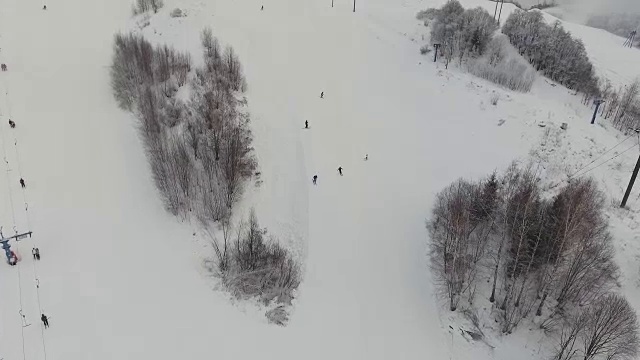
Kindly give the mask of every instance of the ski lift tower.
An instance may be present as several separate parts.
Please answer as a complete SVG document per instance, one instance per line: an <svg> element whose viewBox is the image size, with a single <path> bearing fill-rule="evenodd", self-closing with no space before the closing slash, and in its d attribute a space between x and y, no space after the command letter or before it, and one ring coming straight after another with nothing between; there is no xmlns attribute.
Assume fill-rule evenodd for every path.
<svg viewBox="0 0 640 360"><path fill-rule="evenodd" d="M625 47L627 47L632 48L634 43L635 37L637 33L637 30L633 30L629 35L625 41L626 42L622 45Z"/></svg>
<svg viewBox="0 0 640 360"><path fill-rule="evenodd" d="M5 238L2 232L2 227L0 227L0 243L2 244L2 248L5 252L8 261L11 261L12 254L11 249L9 243L10 240L14 239L17 241L19 241L27 237L31 237L33 231L29 231L24 233L17 234L17 230L15 235L8 237Z"/></svg>

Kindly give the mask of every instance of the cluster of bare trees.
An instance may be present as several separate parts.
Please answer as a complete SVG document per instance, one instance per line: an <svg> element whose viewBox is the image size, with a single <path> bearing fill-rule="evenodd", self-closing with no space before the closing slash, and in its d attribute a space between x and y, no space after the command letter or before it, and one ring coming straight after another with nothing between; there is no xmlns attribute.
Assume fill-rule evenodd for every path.
<svg viewBox="0 0 640 360"><path fill-rule="evenodd" d="M609 293L618 276L618 269L613 260L612 242L603 213L604 199L591 179L575 179L550 199L543 196L537 175L529 168L521 168L514 164L501 176L494 175L477 182L458 180L439 193L428 226L430 237L430 257L434 278L442 296L451 311L473 309L476 297L481 294L494 304L492 315L499 324L503 333L509 334L527 316L544 316L542 323L546 329L560 332L563 339L569 337L557 359L571 359L579 353L586 359L596 350L578 350L576 340L586 342L594 331L609 341L623 341L631 345L626 353L636 353L638 344L627 339L636 339L637 327L635 316L629 317L630 306L623 299ZM593 322L593 312L615 312L618 316L615 321L630 319L624 334L608 328L608 322ZM605 352L609 359L624 358L614 348L606 346L598 354ZM590 322L578 322L583 312ZM579 323L580 330L571 329ZM621 309L611 309L615 305ZM619 299L618 303L610 300Z"/></svg>
<svg viewBox="0 0 640 360"><path fill-rule="evenodd" d="M155 14L157 11L164 6L163 0L136 0L132 7L132 13L134 16L140 14L145 13L152 10Z"/></svg>
<svg viewBox="0 0 640 360"><path fill-rule="evenodd" d="M273 300L286 304L290 303L293 289L297 288L299 281L299 267L286 250L273 241L266 241L266 231L259 228L256 216L252 213L247 223L242 223L232 230L231 217L232 208L242 194L243 186L254 174L257 167L245 97L246 83L240 61L231 47L222 48L210 29L204 29L201 37L204 54L204 66L192 70L190 54L178 52L169 46L153 46L140 35L116 35L111 73L111 79L114 96L121 108L133 112L139 121L139 130L151 168L155 184L168 211L183 218L194 216L209 230L214 223L220 225L223 242L212 241L217 257L215 269L232 292L239 295L259 296L266 302ZM187 100L176 95L181 87L189 86ZM235 231L235 242L230 239Z"/></svg>
<svg viewBox="0 0 640 360"><path fill-rule="evenodd" d="M502 29L503 33L508 36L511 42L518 50L521 55L528 59L535 68L551 79L560 83L570 89L594 95L599 93L598 82L592 65L588 57L583 43L578 39L573 38L562 26L559 21L552 25L548 25L539 11L527 11L515 10L507 19Z"/></svg>
<svg viewBox="0 0 640 360"><path fill-rule="evenodd" d="M185 217L192 212L205 222L217 221L230 215L230 209L241 193L244 182L251 177L257 166L252 146L252 136L249 126L250 119L243 109L247 102L240 96L245 88L241 65L230 46L223 52L212 52L210 48L211 34L209 29L203 37L206 65L192 73L190 55L176 51L168 46L153 46L140 35L116 35L111 73L114 95L120 106L135 113L140 121L140 131L151 166L155 181L167 209L173 214ZM190 84L190 99L186 102L176 97L178 88Z"/></svg>
<svg viewBox="0 0 640 360"><path fill-rule="evenodd" d="M456 57L459 59L460 65L466 56L478 56L483 54L493 34L497 28L497 25L490 14L481 7L465 10L457 0L450 0L439 9L430 9L417 15L420 17L428 18L433 17L431 28L431 42L441 44L442 54L445 57L447 66Z"/></svg>
<svg viewBox="0 0 640 360"><path fill-rule="evenodd" d="M629 85L619 89L614 89L610 82L606 81L601 86L601 96L598 98L605 100L600 109L600 115L607 119L611 119L612 124L618 129L626 132L630 129L640 129L640 79L636 79ZM595 97L585 95L582 100L586 105L590 104Z"/></svg>
<svg viewBox="0 0 640 360"><path fill-rule="evenodd" d="M216 260L212 265L211 271L217 273L233 294L239 297L258 297L266 304L272 301L282 304L290 305L294 296L293 291L298 287L300 280L299 266L286 249L282 247L273 239L267 240L268 235L266 229L260 228L255 212L252 210L247 220L242 222L234 229L228 221L223 221L221 225L222 231L222 241L212 235L212 243L216 256Z"/></svg>

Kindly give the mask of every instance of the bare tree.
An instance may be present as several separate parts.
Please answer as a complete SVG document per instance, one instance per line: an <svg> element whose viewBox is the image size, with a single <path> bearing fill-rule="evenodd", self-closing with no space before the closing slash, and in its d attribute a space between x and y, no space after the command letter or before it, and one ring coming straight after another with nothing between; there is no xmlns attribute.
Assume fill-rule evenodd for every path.
<svg viewBox="0 0 640 360"><path fill-rule="evenodd" d="M556 352L552 360L572 360L579 350L576 347L576 342L578 341L581 334L585 329L589 320L585 312L575 315L573 315L566 321L561 324L560 332L557 338L557 345Z"/></svg>
<svg viewBox="0 0 640 360"><path fill-rule="evenodd" d="M610 294L602 298L586 311L587 321L581 337L584 360L590 360L600 357L610 360L629 359L637 357L639 343L637 317L635 311L623 297L615 294Z"/></svg>
<svg viewBox="0 0 640 360"><path fill-rule="evenodd" d="M157 13L159 9L163 7L164 5L163 0L146 0L149 2L149 6L153 9L154 13Z"/></svg>

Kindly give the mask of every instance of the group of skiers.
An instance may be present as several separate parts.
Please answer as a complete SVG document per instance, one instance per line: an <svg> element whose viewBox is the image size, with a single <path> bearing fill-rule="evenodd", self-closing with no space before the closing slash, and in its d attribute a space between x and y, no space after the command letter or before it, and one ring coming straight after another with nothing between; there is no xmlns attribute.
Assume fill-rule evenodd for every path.
<svg viewBox="0 0 640 360"><path fill-rule="evenodd" d="M317 176L317 174L312 177L312 181L313 185L317 185L318 174ZM340 165L337 170L340 176L343 176L343 169ZM305 129L309 129L309 124L308 120L305 120ZM321 92L320 97L322 100L324 97L324 92ZM364 161L367 161L368 159L368 154L365 154Z"/></svg>

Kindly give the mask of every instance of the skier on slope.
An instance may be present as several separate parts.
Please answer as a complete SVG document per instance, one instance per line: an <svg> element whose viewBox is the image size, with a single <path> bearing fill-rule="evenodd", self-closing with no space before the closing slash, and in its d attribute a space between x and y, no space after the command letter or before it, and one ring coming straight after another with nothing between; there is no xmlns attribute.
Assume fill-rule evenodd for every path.
<svg viewBox="0 0 640 360"><path fill-rule="evenodd" d="M321 92L320 98L323 99L324 95L324 92Z"/></svg>
<svg viewBox="0 0 640 360"><path fill-rule="evenodd" d="M39 248L36 247L35 250L35 256L37 260L40 260L41 259L40 255Z"/></svg>
<svg viewBox="0 0 640 360"><path fill-rule="evenodd" d="M9 119L9 124L11 128L15 128L15 122L13 120Z"/></svg>
<svg viewBox="0 0 640 360"><path fill-rule="evenodd" d="M36 253L36 248L34 248L36 247L32 248L32 255L34 260L37 258Z"/></svg>
<svg viewBox="0 0 640 360"><path fill-rule="evenodd" d="M45 328L48 328L49 326L48 317L43 313L41 316L41 321L42 321Z"/></svg>
<svg viewBox="0 0 640 360"><path fill-rule="evenodd" d="M368 159L368 154L366 154L364 160L367 161Z"/></svg>
<svg viewBox="0 0 640 360"><path fill-rule="evenodd" d="M316 175L314 175L312 179L313 185L317 185L317 180L318 176Z"/></svg>
<svg viewBox="0 0 640 360"><path fill-rule="evenodd" d="M342 170L344 168L340 167L339 166L338 171L341 177L343 175Z"/></svg>
<svg viewBox="0 0 640 360"><path fill-rule="evenodd" d="M308 121L306 119L305 121L305 129L308 129L309 127Z"/></svg>
<svg viewBox="0 0 640 360"><path fill-rule="evenodd" d="M22 188L26 188L26 185L24 179L21 178L19 181Z"/></svg>

